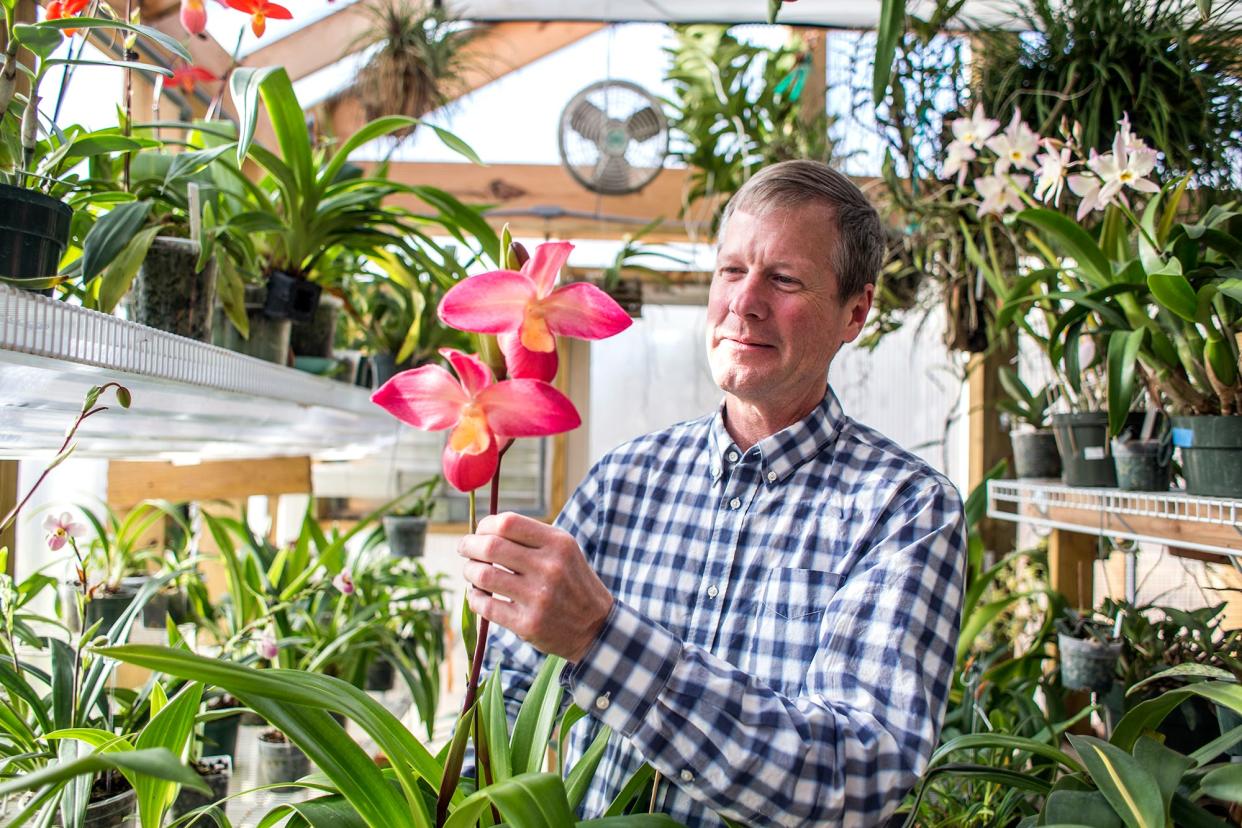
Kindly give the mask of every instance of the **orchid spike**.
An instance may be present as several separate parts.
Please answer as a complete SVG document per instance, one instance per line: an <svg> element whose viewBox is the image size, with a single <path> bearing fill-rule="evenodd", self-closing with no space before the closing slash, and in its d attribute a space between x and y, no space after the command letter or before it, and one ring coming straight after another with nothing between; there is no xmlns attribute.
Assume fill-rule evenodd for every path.
<svg viewBox="0 0 1242 828"><path fill-rule="evenodd" d="M580 425L580 418L571 401L548 383L537 379L519 378L496 382L490 369L476 357L449 348L440 351L457 373L456 377L439 365L429 365L397 374L374 393L371 400L404 422L425 431L451 430L442 458L446 480L463 493L479 488L492 478L498 466L500 445L508 438L544 436L568 431Z"/></svg>
<svg viewBox="0 0 1242 828"><path fill-rule="evenodd" d="M974 180L975 188L984 199L978 209L979 216L992 215L1001 215L1008 210L1020 210L1024 206L1020 194L1030 182L1029 176L1019 175L989 175Z"/></svg>
<svg viewBox="0 0 1242 828"><path fill-rule="evenodd" d="M574 246L566 241L540 244L520 271L500 270L479 274L457 284L446 293L438 309L439 317L445 324L464 331L493 334L517 333L522 346L530 351L545 354L555 351L555 335L594 340L615 335L631 325L632 320L611 297L597 287L584 283L573 283L556 287L557 276Z"/></svg>
<svg viewBox="0 0 1242 828"><path fill-rule="evenodd" d="M64 547L70 538L77 538L83 536L86 530L84 525L74 522L69 512L63 512L60 516L49 515L43 520L42 528L47 534L47 546L52 551L58 551Z"/></svg>

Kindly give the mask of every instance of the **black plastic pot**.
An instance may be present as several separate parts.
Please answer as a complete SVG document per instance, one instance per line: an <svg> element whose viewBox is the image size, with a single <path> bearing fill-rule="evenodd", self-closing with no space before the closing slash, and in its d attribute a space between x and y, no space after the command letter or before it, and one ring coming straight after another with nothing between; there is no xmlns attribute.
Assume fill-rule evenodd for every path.
<svg viewBox="0 0 1242 828"><path fill-rule="evenodd" d="M249 338L243 338L220 306L216 306L213 327L213 344L227 349L281 365L285 364L288 359L291 324L290 319L273 319L265 313L266 287L249 285L245 289L245 309L249 325Z"/></svg>
<svg viewBox="0 0 1242 828"><path fill-rule="evenodd" d="M166 618L170 616L175 624L181 624L189 620L189 607L188 598L183 590L156 592L143 608L142 616L144 626L149 628L164 629L166 625Z"/></svg>
<svg viewBox="0 0 1242 828"><path fill-rule="evenodd" d="M1242 415L1227 416L1181 416L1172 418L1174 445L1181 449L1182 468L1186 481L1186 489L1189 494L1225 497L1242 497Z"/></svg>
<svg viewBox="0 0 1242 828"><path fill-rule="evenodd" d="M72 210L67 204L38 192L0 183L0 276L19 278L43 278L57 274L59 262L68 243Z"/></svg>
<svg viewBox="0 0 1242 828"><path fill-rule="evenodd" d="M1062 685L1068 690L1089 690L1095 692L1106 692L1114 681L1116 665L1120 655L1122 645L1120 641L1106 644L1098 641L1078 639L1059 632L1058 643Z"/></svg>
<svg viewBox="0 0 1242 828"><path fill-rule="evenodd" d="M288 319L293 322L304 323L310 321L318 308L322 287L305 279L295 277L282 271L273 271L268 274L266 299L264 306L265 314L274 319Z"/></svg>
<svg viewBox="0 0 1242 828"><path fill-rule="evenodd" d="M1113 487L1117 485L1116 473L1108 440L1108 420L1106 411L1053 414L1053 427L1063 467L1062 478L1066 485L1088 487ZM1127 415L1122 433L1137 434L1142 425L1144 412L1132 412Z"/></svg>
<svg viewBox="0 0 1242 828"><path fill-rule="evenodd" d="M399 372L412 367L409 361L397 363L394 355L385 353L378 353L371 356L370 361L372 380L371 388L377 389Z"/></svg>
<svg viewBox="0 0 1242 828"><path fill-rule="evenodd" d="M259 778L262 784L271 784L295 781L310 773L310 760L299 748L276 731L267 731L260 735L258 742L259 766ZM277 734L282 741L275 741L268 738L273 733Z"/></svg>
<svg viewBox="0 0 1242 828"><path fill-rule="evenodd" d="M1119 489L1130 491L1167 491L1170 485L1172 448L1171 436L1163 439L1122 441L1114 439L1111 444Z"/></svg>
<svg viewBox="0 0 1242 828"><path fill-rule="evenodd" d="M116 593L97 591L86 605L84 628L88 628L98 620L103 620L97 633L102 635L107 633L114 625L125 610L129 606L136 594L135 590L122 586Z"/></svg>
<svg viewBox="0 0 1242 828"><path fill-rule="evenodd" d="M395 668L391 662L383 658L376 658L369 666L366 674L364 690L383 692L391 690L395 685Z"/></svg>
<svg viewBox="0 0 1242 828"><path fill-rule="evenodd" d="M209 260L203 270L196 270L200 245L189 239L157 236L153 241L134 282L128 301L130 319L141 324L203 342L212 342L213 310L215 298L216 266L214 258Z"/></svg>
<svg viewBox="0 0 1242 828"><path fill-rule="evenodd" d="M181 788L171 808L171 816L175 819L196 809L211 805L225 798L228 794L228 787L232 772L232 756L205 756L195 764L195 769L211 789L211 794L205 794L185 787ZM184 823L185 828L207 828L217 823L208 816L204 815Z"/></svg>
<svg viewBox="0 0 1242 828"><path fill-rule="evenodd" d="M203 749L206 754L218 755L235 756L239 729L242 719L242 713L211 720L203 723Z"/></svg>
<svg viewBox="0 0 1242 828"><path fill-rule="evenodd" d="M331 358L333 354L333 349L339 313L343 303L334 296L323 294L311 319L306 322L295 322L292 327L290 344L295 356L305 356Z"/></svg>
<svg viewBox="0 0 1242 828"><path fill-rule="evenodd" d="M1020 479L1033 478L1055 478L1061 476L1062 466L1054 432L1048 428L1035 431L1011 432L1010 437L1013 448L1015 477Z"/></svg>
<svg viewBox="0 0 1242 828"><path fill-rule="evenodd" d="M88 805L83 823L86 828L128 828L134 824L133 818L137 809L136 795L132 787L105 799L97 800Z"/></svg>
<svg viewBox="0 0 1242 828"><path fill-rule="evenodd" d="M418 558L423 556L428 522L425 517L415 517L392 515L385 515L381 520L390 551L394 556L405 558Z"/></svg>

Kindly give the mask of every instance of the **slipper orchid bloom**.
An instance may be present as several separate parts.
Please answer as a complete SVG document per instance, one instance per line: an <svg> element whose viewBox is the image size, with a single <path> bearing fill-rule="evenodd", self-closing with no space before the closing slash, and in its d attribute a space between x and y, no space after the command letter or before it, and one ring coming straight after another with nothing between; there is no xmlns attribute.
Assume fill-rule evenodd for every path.
<svg viewBox="0 0 1242 828"><path fill-rule="evenodd" d="M459 330L498 335L516 334L516 345L534 354L555 355L555 335L592 340L610 337L629 327L633 319L610 297L596 286L585 283L573 283L556 287L557 276L574 246L566 241L540 244L520 271L501 270L484 273L468 278L451 288L442 299L438 312L441 321ZM532 358L532 376L547 378L548 357ZM508 339L507 359L511 351L526 360L528 356L517 350L513 339ZM556 362L551 362L553 375ZM503 349L507 339L501 339Z"/></svg>
<svg viewBox="0 0 1242 828"><path fill-rule="evenodd" d="M86 527L82 524L73 521L69 512L63 512L60 516L49 515L43 520L42 528L47 535L46 540L48 548L52 551L57 551L61 549L68 543L70 538L80 538L86 533Z"/></svg>
<svg viewBox="0 0 1242 828"><path fill-rule="evenodd" d="M183 65L173 70L172 77L167 81L168 85L180 88L184 94L189 95L193 93L199 83L220 82L221 78L215 75L208 70L201 67L190 65Z"/></svg>
<svg viewBox="0 0 1242 828"><path fill-rule="evenodd" d="M227 5L234 9L250 14L252 31L256 37L262 37L265 31L267 18L282 20L292 19L292 14L288 9L280 5L263 0L226 0Z"/></svg>
<svg viewBox="0 0 1242 828"><path fill-rule="evenodd" d="M458 490L466 492L479 488L493 478L499 463L499 449L507 438L544 436L568 431L579 426L581 419L570 400L546 382L525 377L496 382L490 369L478 358L449 348L440 352L451 364L458 378L439 365L428 365L397 374L374 393L371 400L404 422L425 431L451 430L442 458L445 477Z"/></svg>
<svg viewBox="0 0 1242 828"><path fill-rule="evenodd" d="M179 17L184 30L192 36L202 36L206 28L207 14L204 0L181 0Z"/></svg>

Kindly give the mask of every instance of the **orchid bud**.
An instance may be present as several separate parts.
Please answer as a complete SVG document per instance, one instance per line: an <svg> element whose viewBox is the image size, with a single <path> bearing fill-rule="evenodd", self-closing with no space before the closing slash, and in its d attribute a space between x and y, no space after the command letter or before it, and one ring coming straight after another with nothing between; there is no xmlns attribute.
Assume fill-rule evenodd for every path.
<svg viewBox="0 0 1242 828"><path fill-rule="evenodd" d="M268 630L264 630L257 639L256 644L260 657L269 660L273 660L277 658L279 650L275 636Z"/></svg>
<svg viewBox="0 0 1242 828"><path fill-rule="evenodd" d="M203 36L206 27L207 19L206 9L203 0L182 0L180 8L180 20L183 27L188 34L195 36Z"/></svg>
<svg viewBox="0 0 1242 828"><path fill-rule="evenodd" d="M510 241L509 247L507 253L506 267L510 269L519 270L526 264L530 257L525 247L520 242L514 241Z"/></svg>
<svg viewBox="0 0 1242 828"><path fill-rule="evenodd" d="M347 570L343 570L335 576L332 581L334 587L344 595L352 595L355 591L355 586Z"/></svg>
<svg viewBox="0 0 1242 828"><path fill-rule="evenodd" d="M28 100L27 105L23 113L21 135L21 145L26 153L33 153L37 143L38 125L38 106L41 99L36 93L32 92Z"/></svg>

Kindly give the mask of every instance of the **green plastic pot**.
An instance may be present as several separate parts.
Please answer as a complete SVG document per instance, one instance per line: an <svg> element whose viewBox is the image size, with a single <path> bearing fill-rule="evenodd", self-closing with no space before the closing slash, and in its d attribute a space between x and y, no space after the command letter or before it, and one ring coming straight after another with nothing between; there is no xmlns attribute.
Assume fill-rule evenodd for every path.
<svg viewBox="0 0 1242 828"><path fill-rule="evenodd" d="M1108 416L1106 412L1058 413L1053 415L1053 428L1063 467L1062 480L1066 485L1085 487L1117 487L1116 472L1108 441ZM1132 412L1127 415L1123 429L1135 435L1141 429L1144 417L1144 412Z"/></svg>
<svg viewBox="0 0 1242 828"><path fill-rule="evenodd" d="M287 318L273 318L265 312L266 287L249 285L245 289L245 310L249 325L249 338L244 338L225 314L222 307L216 306L213 327L213 344L266 361L284 365L288 357L292 322Z"/></svg>
<svg viewBox="0 0 1242 828"><path fill-rule="evenodd" d="M1114 439L1111 443L1117 477L1117 487L1122 490L1163 492L1168 490L1171 477L1171 461L1173 448L1170 434L1163 439L1122 441Z"/></svg>
<svg viewBox="0 0 1242 828"><path fill-rule="evenodd" d="M136 277L127 301L130 319L144 325L203 342L211 342L214 319L213 308L215 300L216 265L213 257L201 271L196 269L200 245L189 239L156 236Z"/></svg>
<svg viewBox="0 0 1242 828"><path fill-rule="evenodd" d="M1010 436L1013 449L1015 477L1019 479L1043 479L1060 477L1062 470L1062 466L1054 432L1050 429L1043 429L1035 431L1012 432Z"/></svg>
<svg viewBox="0 0 1242 828"><path fill-rule="evenodd" d="M0 276L15 278L45 278L56 274L60 260L68 243L72 210L67 204L36 191L0 183Z"/></svg>
<svg viewBox="0 0 1242 828"><path fill-rule="evenodd" d="M1182 465L1187 494L1237 498L1242 496L1242 415L1227 416L1173 416L1173 444L1181 449Z"/></svg>

